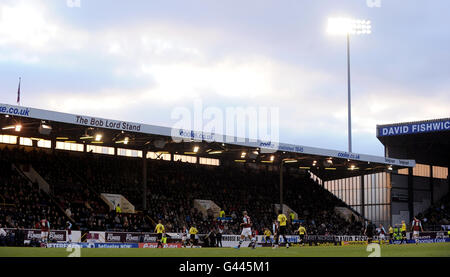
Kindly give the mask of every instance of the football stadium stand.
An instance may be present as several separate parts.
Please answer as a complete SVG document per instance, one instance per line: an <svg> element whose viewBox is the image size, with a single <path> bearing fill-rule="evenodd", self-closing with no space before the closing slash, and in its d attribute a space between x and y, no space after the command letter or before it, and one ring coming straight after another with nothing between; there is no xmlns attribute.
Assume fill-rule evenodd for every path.
<svg viewBox="0 0 450 277"><path fill-rule="evenodd" d="M448 195L450 186L450 180L448 172L450 165L450 118L380 125L377 126L377 138L384 144L386 157L392 157L414 159L417 163L415 167L402 169L392 173L392 218L411 220L413 216L417 216L423 220L428 228L438 230L449 224L450 215L448 211L450 204Z"/></svg>
<svg viewBox="0 0 450 277"><path fill-rule="evenodd" d="M386 226L420 213L427 218L427 224L442 224L447 220L448 210L448 164L439 163L431 166L433 177L425 177L431 190L425 194L409 187L411 174L421 166L414 161L422 158L390 149L383 137L392 136L391 131L379 131L379 137L389 150L384 157L264 141L232 138L188 130L175 130L164 127L48 111L31 108L0 104L0 153L2 162L0 201L1 225L10 228L31 228L43 217L49 220L53 229L65 229L68 220L76 231L105 231L152 232L159 219L163 221L167 232L180 233L184 226L195 226L203 234L219 229L226 234L238 234L242 211L246 210L251 217L255 231L261 235L265 228L271 228L278 211L274 207L289 207L295 216L288 225L288 232L292 234L301 222L312 235L360 235L367 220ZM126 199L135 207L135 213L121 212L120 207L111 208L101 196L103 192L119 199ZM197 210L195 199L210 201L225 211L225 217L217 217L212 210Z"/></svg>
<svg viewBox="0 0 450 277"><path fill-rule="evenodd" d="M273 205L277 200L278 175L273 172L259 172L255 169L234 167L210 167L173 161L152 160L148 164L149 168L147 198L148 207L143 214L123 215L110 212L100 198L98 193L120 193L136 203L138 208L142 210L139 198L141 182L132 167L136 162L136 158L103 156L99 154L89 153L85 156L75 153L61 151L49 152L45 150L6 146L0 151L6 172L2 175L6 178L12 171L12 165L19 165L23 168L32 166L51 185L50 194L65 213L66 217L71 216L81 230L100 230L133 231L150 230L150 224L145 222L146 215L153 223L162 218L169 232L181 232L183 226L196 225L200 231L206 232L213 227L218 227L219 222L212 216L205 216L193 207L194 199L206 199L214 201L235 220L225 227L227 233L239 233L239 223L237 219L244 209L252 213L255 229L260 233L271 224L276 215ZM334 207L346 205L312 180L309 175L287 174L285 177L286 203L294 209L299 211L299 217L311 232L338 234L360 232L360 228L355 228L335 213ZM17 175L15 180L2 180L9 185L16 184L18 193L25 194L32 190L25 178ZM64 228L65 219L61 215L53 228ZM40 216L40 208L29 210L34 213L35 222ZM31 204L42 206L38 199L33 202L17 203L21 205ZM34 192L41 195L46 194L34 186ZM87 172L85 178L81 177L81 172ZM33 226L33 222L29 222L25 227ZM4 222L5 226L12 227L10 223ZM15 223L21 220L13 218ZM8 199L10 194L5 192ZM54 222L53 216L49 221Z"/></svg>

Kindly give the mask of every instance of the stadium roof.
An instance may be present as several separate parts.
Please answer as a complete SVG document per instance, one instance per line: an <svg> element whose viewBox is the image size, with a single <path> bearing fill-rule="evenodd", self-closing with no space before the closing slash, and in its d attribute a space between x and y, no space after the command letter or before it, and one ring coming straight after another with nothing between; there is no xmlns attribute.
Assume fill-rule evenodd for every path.
<svg viewBox="0 0 450 277"><path fill-rule="evenodd" d="M329 180L415 166L415 160L390 158L342 151L267 141L245 139L223 135L130 122L89 116L72 114L13 105L0 104L0 112L1 116L0 123L3 134L17 134L16 130L10 127L20 124L22 127L20 131L21 136L44 138L55 140L59 138L67 142L94 143L94 134L101 131L102 135L101 145L142 150L196 155L209 158L217 158L234 161L257 163L278 164L281 159L288 166L295 166L305 169L309 169L323 180ZM51 126L51 131L46 135L42 125ZM193 146L198 146L198 151L193 151ZM245 157L241 158L242 152L246 153ZM127 144L123 144L126 136Z"/></svg>
<svg viewBox="0 0 450 277"><path fill-rule="evenodd" d="M386 151L386 156L393 156L406 159L414 159L419 163L449 167L450 165L450 118L438 119L400 123L381 125L377 125L377 137L384 144Z"/></svg>

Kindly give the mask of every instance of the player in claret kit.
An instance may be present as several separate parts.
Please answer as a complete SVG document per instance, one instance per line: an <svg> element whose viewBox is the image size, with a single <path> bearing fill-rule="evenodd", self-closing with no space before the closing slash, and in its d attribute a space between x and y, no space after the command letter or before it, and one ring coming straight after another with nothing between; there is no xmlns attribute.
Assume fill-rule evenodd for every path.
<svg viewBox="0 0 450 277"><path fill-rule="evenodd" d="M238 246L234 247L237 249L240 249L240 247L245 238L248 237L251 241L249 245L250 248L251 246L254 250L256 246L256 240L252 233L252 232L251 228L252 224L250 217L248 216L246 211L244 211L243 214L243 222L239 225L243 228L241 234Z"/></svg>
<svg viewBox="0 0 450 277"><path fill-rule="evenodd" d="M186 247L189 242L188 239L189 231L186 226L183 226L182 232L181 234L182 242L182 246L183 248Z"/></svg>
<svg viewBox="0 0 450 277"><path fill-rule="evenodd" d="M412 222L412 226L411 229L413 232L413 237L417 246L418 243L419 233L419 231L421 231L423 232L423 227L422 229L421 221L415 217L414 218Z"/></svg>
<svg viewBox="0 0 450 277"><path fill-rule="evenodd" d="M40 221L41 235L41 242L46 243L48 242L48 238L49 234L50 224L46 218L45 220L45 215Z"/></svg>
<svg viewBox="0 0 450 277"><path fill-rule="evenodd" d="M274 220L272 226L273 235L272 246L273 249L278 247L279 228L279 226L277 220Z"/></svg>
<svg viewBox="0 0 450 277"><path fill-rule="evenodd" d="M72 238L71 231L72 225L70 221L67 221L66 224L66 228L68 240L68 242L72 243L70 242L72 242Z"/></svg>
<svg viewBox="0 0 450 277"><path fill-rule="evenodd" d="M385 242L386 236L385 238L386 232L386 231L383 225L381 224L380 223L378 231L379 237L379 243L382 244Z"/></svg>

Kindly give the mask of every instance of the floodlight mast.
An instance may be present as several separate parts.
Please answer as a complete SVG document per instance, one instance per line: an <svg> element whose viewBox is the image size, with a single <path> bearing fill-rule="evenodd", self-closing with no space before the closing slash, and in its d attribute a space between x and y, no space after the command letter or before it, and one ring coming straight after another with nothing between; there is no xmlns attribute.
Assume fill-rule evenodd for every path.
<svg viewBox="0 0 450 277"><path fill-rule="evenodd" d="M347 18L329 18L328 23L328 33L335 35L346 35L347 39L347 73L348 95L348 152L352 152L352 142L351 119L351 86L350 63L350 35L354 35L371 34L371 22L364 20L358 20Z"/></svg>

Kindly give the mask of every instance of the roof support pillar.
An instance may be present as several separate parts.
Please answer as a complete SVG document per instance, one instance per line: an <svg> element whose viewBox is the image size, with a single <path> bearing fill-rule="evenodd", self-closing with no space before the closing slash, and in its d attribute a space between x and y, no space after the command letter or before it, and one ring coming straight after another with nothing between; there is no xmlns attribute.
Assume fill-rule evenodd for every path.
<svg viewBox="0 0 450 277"><path fill-rule="evenodd" d="M361 175L360 178L361 189L360 192L361 193L360 196L361 215L364 219L365 217L365 180L364 175Z"/></svg>
<svg viewBox="0 0 450 277"><path fill-rule="evenodd" d="M430 187L431 198L430 196L432 206L434 203L434 183L433 170L433 166L431 165L429 165L430 169L430 177L429 181Z"/></svg>
<svg viewBox="0 0 450 277"><path fill-rule="evenodd" d="M411 168L408 168L408 203L409 217L409 221L411 222L414 216L414 198L413 179L413 168L409 167Z"/></svg>
<svg viewBox="0 0 450 277"><path fill-rule="evenodd" d="M142 204L143 210L146 210L147 208L147 166L147 150L143 150L142 157Z"/></svg>
<svg viewBox="0 0 450 277"><path fill-rule="evenodd" d="M281 159L279 168L280 174L279 172L280 178L280 209L282 212L282 213L284 212L283 205L283 160Z"/></svg>

